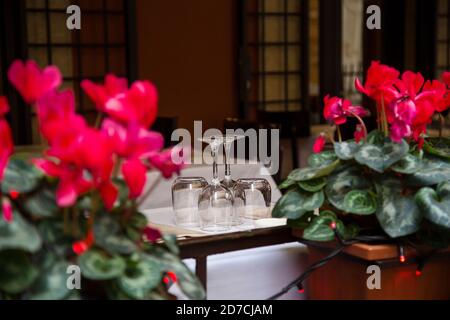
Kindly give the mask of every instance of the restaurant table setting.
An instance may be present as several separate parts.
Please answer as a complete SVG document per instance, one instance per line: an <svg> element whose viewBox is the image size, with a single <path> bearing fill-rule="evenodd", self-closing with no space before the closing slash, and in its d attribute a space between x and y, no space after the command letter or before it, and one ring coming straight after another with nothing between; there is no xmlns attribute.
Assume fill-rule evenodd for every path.
<svg viewBox="0 0 450 320"><path fill-rule="evenodd" d="M157 173L149 173L149 183L146 187L151 193L140 206L141 212L147 216L151 225L159 228L162 232L175 234L178 238L189 237L195 237L216 234L251 230L261 228L285 225L287 219L271 219L271 211L274 205L281 195L267 168L262 163L245 161L244 164L235 165L233 169L233 178L231 174L231 164L230 149L233 142L244 137L237 135L227 135L225 136L213 136L201 139L201 141L207 143L211 152L212 166L194 164L182 170L179 177L167 180L160 179ZM219 179L219 170L218 159L222 146L224 150L224 174L223 179Z"/></svg>

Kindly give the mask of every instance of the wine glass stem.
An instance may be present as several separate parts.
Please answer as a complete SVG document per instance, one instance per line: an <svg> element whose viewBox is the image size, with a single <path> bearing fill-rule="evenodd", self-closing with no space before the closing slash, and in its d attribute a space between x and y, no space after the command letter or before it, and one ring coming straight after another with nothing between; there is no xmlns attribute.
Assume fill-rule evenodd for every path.
<svg viewBox="0 0 450 320"><path fill-rule="evenodd" d="M213 185L217 185L219 184L218 171L217 158L218 148L215 142L214 141L211 145L211 155L213 159L213 176L212 183Z"/></svg>
<svg viewBox="0 0 450 320"><path fill-rule="evenodd" d="M230 179L231 181L231 166L229 163L229 156L231 148L231 143L227 142L225 142L225 180L229 181Z"/></svg>

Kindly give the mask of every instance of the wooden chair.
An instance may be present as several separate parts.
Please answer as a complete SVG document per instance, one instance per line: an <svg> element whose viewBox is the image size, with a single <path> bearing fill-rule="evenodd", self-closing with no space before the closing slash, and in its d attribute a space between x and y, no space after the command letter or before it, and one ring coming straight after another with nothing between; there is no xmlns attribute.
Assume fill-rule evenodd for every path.
<svg viewBox="0 0 450 320"><path fill-rule="evenodd" d="M176 128L177 130L178 121L178 117L157 117L154 124L152 125L151 130L156 131L162 134L164 138L164 147L167 148L174 145L176 143L171 141L171 137L172 133Z"/></svg>
<svg viewBox="0 0 450 320"><path fill-rule="evenodd" d="M259 111L258 118L263 122L270 121L271 123L278 124L281 128L280 138L286 138L291 140L292 156L292 163L295 170L299 165L299 154L298 145L297 141L299 137L310 137L310 115L308 111L282 112L275 112Z"/></svg>
<svg viewBox="0 0 450 320"><path fill-rule="evenodd" d="M224 133L227 129L231 129L235 130L240 129L246 131L250 129L254 129L258 132L259 129L265 129L269 130L274 129L283 130L279 124L266 122L253 122L241 119L235 118L226 118L224 121ZM279 156L279 160L280 166L278 172L272 176L277 184L281 182L281 166L283 162L283 151L280 145ZM249 155L249 140L247 137L245 145L246 147L246 152L245 152L247 160ZM268 141L268 154L272 154L271 145L271 140ZM271 135L268 135L269 140Z"/></svg>

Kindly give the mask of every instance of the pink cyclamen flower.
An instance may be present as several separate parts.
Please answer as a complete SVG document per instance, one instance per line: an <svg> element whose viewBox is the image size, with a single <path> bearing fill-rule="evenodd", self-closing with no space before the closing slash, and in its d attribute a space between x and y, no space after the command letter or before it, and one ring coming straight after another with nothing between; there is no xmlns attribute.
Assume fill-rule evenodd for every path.
<svg viewBox="0 0 450 320"><path fill-rule="evenodd" d="M44 95L60 86L62 80L62 76L59 70L56 66L49 66L41 70L35 62L31 60L24 62L19 60L15 60L8 71L8 77L11 82L19 92L27 103L32 104L44 96Z"/></svg>
<svg viewBox="0 0 450 320"><path fill-rule="evenodd" d="M330 98L328 94L324 99L324 116L326 120L332 122L337 125L341 125L347 122L347 117L359 116L357 117L365 117L370 113L362 107L358 106L352 106L351 101L337 97L332 97Z"/></svg>
<svg viewBox="0 0 450 320"><path fill-rule="evenodd" d="M157 90L151 82L147 81L135 81L128 90L126 80L122 78L118 78L112 75L108 75L105 79L105 85L97 85L88 80L84 80L81 85L90 98L92 99L100 111L106 113L113 119L118 122L125 124L133 123L137 123L146 128L150 127L156 119L158 98Z"/></svg>
<svg viewBox="0 0 450 320"><path fill-rule="evenodd" d="M155 168L161 172L164 178L170 178L174 174L179 174L181 170L185 165L183 161L184 157L185 150L180 148L176 148L169 149L162 152L153 154L149 158L149 162L151 166ZM181 161L173 161L173 157L177 154L179 159L181 155Z"/></svg>
<svg viewBox="0 0 450 320"><path fill-rule="evenodd" d="M382 64L378 61L372 61L371 65L368 70L366 80L364 86L357 77L355 80L355 88L360 92L377 101L381 101L381 96L388 104L395 96L395 89L393 86L395 82L400 74L400 72L393 68Z"/></svg>
<svg viewBox="0 0 450 320"><path fill-rule="evenodd" d="M10 127L7 121L4 117L7 112L9 112L9 106L6 97L0 97L0 181L2 180L4 172L14 148L12 135Z"/></svg>
<svg viewBox="0 0 450 320"><path fill-rule="evenodd" d="M157 229L148 226L144 228L143 232L145 239L151 242L155 242L161 238L162 236L161 232Z"/></svg>
<svg viewBox="0 0 450 320"><path fill-rule="evenodd" d="M147 169L142 160L150 155L160 151L163 146L163 138L161 134L147 130L136 123L131 123L126 127L108 118L102 124L102 130L114 143L114 149L116 154L124 159L121 167L121 171L130 190L129 197L134 199L140 196L146 182L146 175Z"/></svg>
<svg viewBox="0 0 450 320"><path fill-rule="evenodd" d="M102 132L89 128L77 130L70 128L68 132L61 132L61 138L54 141L47 153L53 159L35 159L34 164L48 175L60 179L56 193L57 202L59 206L64 207L72 206L76 201L78 196L94 188L98 189L106 208L111 209L117 197L118 193L117 189L110 180L114 164L112 143ZM60 130L64 130L63 125Z"/></svg>
<svg viewBox="0 0 450 320"><path fill-rule="evenodd" d="M2 203L3 219L7 222L9 223L12 222L13 218L13 211L11 203L7 198L3 198Z"/></svg>
<svg viewBox="0 0 450 320"><path fill-rule="evenodd" d="M0 117L4 117L9 111L10 110L8 101L6 97L4 96L0 96Z"/></svg>
<svg viewBox="0 0 450 320"><path fill-rule="evenodd" d="M150 81L135 81L129 90L122 94L120 94L113 98L108 99L105 105L105 112L117 121L124 123L136 122L147 128L151 127L156 118L157 112L158 95L155 87Z"/></svg>
<svg viewBox="0 0 450 320"><path fill-rule="evenodd" d="M315 141L313 148L313 152L316 153L321 153L326 143L326 141L324 133L321 133L317 138Z"/></svg>
<svg viewBox="0 0 450 320"><path fill-rule="evenodd" d="M398 90L394 99L388 106L387 111L388 121L391 125L390 135L392 140L399 143L405 137L410 137L413 133L415 138L419 136L426 127L426 124L431 121L432 116L435 110L435 102L436 90L431 88L420 91L424 83L424 77L419 73L414 73L410 71L403 72L401 79L396 80L395 86Z"/></svg>
<svg viewBox="0 0 450 320"><path fill-rule="evenodd" d="M358 143L360 143L366 136L366 132L361 124L358 124L354 133L355 142Z"/></svg>
<svg viewBox="0 0 450 320"><path fill-rule="evenodd" d="M116 97L118 95L125 93L128 89L128 83L126 78L121 78L111 74L105 76L104 84L97 84L89 80L84 80L81 82L81 86L85 92L94 103L99 111L105 112L105 105L108 99Z"/></svg>

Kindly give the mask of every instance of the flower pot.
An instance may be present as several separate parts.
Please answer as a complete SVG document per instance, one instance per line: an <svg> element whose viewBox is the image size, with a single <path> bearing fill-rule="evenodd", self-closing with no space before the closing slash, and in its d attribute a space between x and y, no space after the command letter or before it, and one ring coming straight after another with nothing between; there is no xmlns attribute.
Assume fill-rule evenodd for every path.
<svg viewBox="0 0 450 320"><path fill-rule="evenodd" d="M344 300L356 299L361 300L380 300L399 299L403 300L426 299L450 299L450 249L431 256L427 261L421 272L417 272L418 258L412 248L405 248L406 261L402 264L399 260L398 249L396 245L386 244L371 245L365 244L355 244L346 248L343 253L332 259L324 266L314 271L309 277L306 284L309 299L325 300L329 299ZM332 243L325 243L316 245L309 245L308 266L327 256L336 245ZM376 265L380 267L380 289L369 289L367 284L368 280L375 272L367 270L370 265ZM294 234L299 236L302 232L294 229Z"/></svg>

